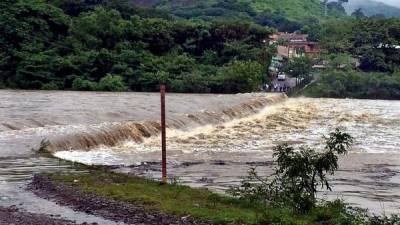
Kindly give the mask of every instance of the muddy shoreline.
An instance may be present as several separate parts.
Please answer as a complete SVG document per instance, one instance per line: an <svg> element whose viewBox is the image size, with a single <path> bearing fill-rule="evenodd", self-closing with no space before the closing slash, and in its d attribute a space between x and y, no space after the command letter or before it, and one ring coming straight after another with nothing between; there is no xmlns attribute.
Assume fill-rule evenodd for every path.
<svg viewBox="0 0 400 225"><path fill-rule="evenodd" d="M38 196L42 198L54 201L61 205L67 206L77 211L85 212L85 213L101 217L112 221L125 223L126 224L152 224L164 225L168 224L191 225L206 225L211 223L198 220L188 216L181 217L167 214L154 210L145 208L139 205L105 198L92 193L83 192L69 185L57 182L54 181L44 175L36 174L33 178L31 183L28 185L28 189Z"/></svg>
<svg viewBox="0 0 400 225"><path fill-rule="evenodd" d="M10 206L12 207L3 208L5 207L0 207L0 225L7 225L11 224L16 225L28 225L26 224L35 225L73 225L77 224L75 222L57 218L54 218L47 215L41 214L35 214L19 210L16 206Z"/></svg>

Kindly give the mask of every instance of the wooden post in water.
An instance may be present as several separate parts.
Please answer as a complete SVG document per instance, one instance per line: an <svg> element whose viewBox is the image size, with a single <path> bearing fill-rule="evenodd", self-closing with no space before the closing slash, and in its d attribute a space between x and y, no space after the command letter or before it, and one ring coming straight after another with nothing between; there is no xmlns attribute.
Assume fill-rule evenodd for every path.
<svg viewBox="0 0 400 225"><path fill-rule="evenodd" d="M165 105L165 89L166 89L164 84L163 84L161 85L160 86L161 106L161 132L162 158L162 181L165 185L167 182L167 177L166 158L166 132Z"/></svg>

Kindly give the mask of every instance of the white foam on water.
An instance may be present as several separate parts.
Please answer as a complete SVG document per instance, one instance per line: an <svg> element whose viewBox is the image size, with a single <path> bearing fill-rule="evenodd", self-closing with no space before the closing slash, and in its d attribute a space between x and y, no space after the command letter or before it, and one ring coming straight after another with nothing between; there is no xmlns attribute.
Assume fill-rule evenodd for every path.
<svg viewBox="0 0 400 225"><path fill-rule="evenodd" d="M316 99L300 98L289 100L283 103L267 107L259 113L242 119L237 119L218 125L208 125L189 130L167 130L167 154L171 173L179 177L183 177L185 184L206 187L216 190L224 190L227 186L238 183L250 165L261 165L261 171L270 171L272 166L262 166L264 161L272 161L272 150L274 146L284 143L288 143L296 147L306 145L323 151L324 143L322 136L327 135L337 127L342 127L356 139L349 155L341 159L340 171L335 175L334 188L337 192L329 194L330 198L337 196L342 196L348 201L362 206L371 208L375 213L380 213L379 207L373 207L377 202L384 201L387 207L386 212L393 212L400 208L399 170L400 160L400 101L382 101L339 99ZM58 157L87 164L120 165L134 165L143 162L160 162L160 136L153 136L140 143L128 140L113 147L104 146L85 151L66 151L54 153ZM171 165L178 165L183 162L198 162L205 162L197 166L171 168ZM215 182L210 184L199 181L203 177L211 177ZM215 165L211 162L216 160L220 160L227 163L223 165ZM159 171L147 171L151 174L155 173L158 178Z"/></svg>
<svg viewBox="0 0 400 225"><path fill-rule="evenodd" d="M324 146L322 136L326 135L336 127L344 127L355 138L356 142L352 150L353 153L400 153L400 119L400 104L396 102L359 100L315 99L300 98L298 99L291 99L283 103L267 107L255 115L240 119L236 119L219 125L207 125L187 131L170 129L167 130L168 151L172 152L172 159L179 159L179 155L194 154L198 157L202 155L212 154L213 152L239 154L244 153L251 154L270 153L274 145L287 142L296 146L307 145L320 149ZM88 151L64 151L55 153L56 157L83 163L112 165L125 164L133 164L144 160L159 161L160 141L160 136L153 136L140 143L132 141L125 141L113 147L102 146Z"/></svg>

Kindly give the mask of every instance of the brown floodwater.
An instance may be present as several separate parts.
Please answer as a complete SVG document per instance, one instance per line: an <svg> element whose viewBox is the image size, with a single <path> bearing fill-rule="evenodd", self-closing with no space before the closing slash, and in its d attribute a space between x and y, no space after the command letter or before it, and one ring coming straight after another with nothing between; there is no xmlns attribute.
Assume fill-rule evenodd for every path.
<svg viewBox="0 0 400 225"><path fill-rule="evenodd" d="M64 170L80 173L58 159L42 157L35 149L39 147L42 140L47 140L51 143L49 147L53 152L68 150L76 149L89 151L99 146L117 145L125 140L141 142L146 138L159 133L159 95L155 93L106 93L86 92L18 91L0 90L0 206L8 206L15 205L19 208L30 212L47 214L82 223L116 224L117 223L81 212L74 212L71 208L59 206L54 202L39 198L25 189L33 173ZM236 118L249 116L257 112L266 106L285 100L286 96L280 95L250 94L226 95L194 95L168 94L167 101L168 126L172 129L188 129L212 123L222 123Z"/></svg>
<svg viewBox="0 0 400 225"><path fill-rule="evenodd" d="M332 178L333 192L321 192L320 197L329 199L342 198L351 203L369 209L375 213L400 213L400 101L357 100L349 99L319 99L301 98L289 99L279 94L249 94L227 95L167 94L167 116L168 168L170 177L174 177L183 183L196 187L205 187L215 191L222 192L232 185L236 185L249 168L256 166L258 171L264 175L272 174L272 147L282 143L287 143L297 146L305 145L321 149L323 145L322 135L326 135L336 127L343 127L357 140L349 155L340 158L340 171ZM0 113L0 204L17 204L28 205L24 208L34 209L33 196L27 198L23 188L32 173L42 171L71 169L66 165L62 165L55 159L48 159L38 156L31 148L37 148L42 139L50 140L50 148L56 157L88 164L113 165L122 166L118 171L139 174L157 179L160 175L159 161L160 157L159 118L159 97L157 93L36 92L16 91L0 91L1 100ZM42 208L51 208L49 202L49 207L42 203ZM71 214L63 216L71 219Z"/></svg>

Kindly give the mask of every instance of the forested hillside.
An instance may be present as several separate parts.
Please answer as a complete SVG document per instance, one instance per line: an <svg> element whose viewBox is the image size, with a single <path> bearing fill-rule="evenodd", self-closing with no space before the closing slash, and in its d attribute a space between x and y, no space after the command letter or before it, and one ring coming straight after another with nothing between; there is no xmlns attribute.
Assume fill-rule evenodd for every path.
<svg viewBox="0 0 400 225"><path fill-rule="evenodd" d="M269 44L268 36L276 31L295 31L309 34L309 40L318 42L325 53L318 58L335 66L325 72L331 78L319 80L324 84L315 83L311 92L315 96L340 97L348 96L356 86L360 88L357 97L374 96L382 98L400 98L400 83L398 76L400 69L400 19L366 18L361 16L333 18L340 12L344 12L343 1L327 3L328 17L321 20L322 2L287 0L271 2L251 0L209 0L205 1L185 0L162 1L128 0L2 0L0 6L0 87L23 89L43 89L121 91L156 91L160 83L166 83L169 90L174 92L231 93L256 91L270 78L268 68L272 57L276 52L276 46ZM353 71L336 71L337 65L350 64L350 60L360 61L360 65ZM341 92L335 92L352 82L343 82L347 78L358 83ZM289 62L288 72L298 70L289 66L297 64ZM299 63L300 68L312 66ZM300 58L297 62L312 62ZM339 83L331 81L336 78L341 79ZM354 72L358 76L346 76ZM378 85L370 87L376 81ZM371 77L367 73L376 74Z"/></svg>
<svg viewBox="0 0 400 225"><path fill-rule="evenodd" d="M282 0L278 1L274 0L132 0L134 5L138 6L166 11L171 13L176 16L183 18L200 18L205 20L209 20L218 17L240 16L249 18L258 24L271 26L283 31L287 31L291 32L299 28L304 23L312 23L319 20L324 20L330 18L336 18L345 16L344 8L338 7L334 4L330 4L327 18L325 15L324 3L319 0Z"/></svg>
<svg viewBox="0 0 400 225"><path fill-rule="evenodd" d="M320 97L342 97L365 98L394 99L400 99L400 19L387 19L376 17L370 18L356 18L339 21L330 21L311 27L308 31L320 44L325 49L327 53L324 57L328 63L328 67L308 89L307 94L311 96ZM339 65L351 65L354 61L358 61L359 65L353 68L349 66L345 67Z"/></svg>
<svg viewBox="0 0 400 225"><path fill-rule="evenodd" d="M171 91L180 92L244 92L256 90L265 78L266 70L272 53L265 41L272 30L249 21L232 18L207 22L160 18L149 18L153 12L126 8L121 5L112 3L93 6L89 4L52 4L39 0L4 0L0 4L0 86L28 89L62 89L119 91L123 90L156 91L160 82L166 83Z"/></svg>
<svg viewBox="0 0 400 225"><path fill-rule="evenodd" d="M239 11L247 13L251 16L252 14L275 13L283 16L289 19L299 19L316 18L320 19L324 17L324 7L320 0L282 0L278 1L274 0L180 0L164 1L160 0L158 1L154 0L150 1L138 0L134 1L143 6L152 6L159 9L165 9L177 12L184 9L193 9L194 12L201 12L206 15L214 15L211 13L218 13L218 9L222 13L224 9L228 10ZM185 14L190 15L190 12L186 11Z"/></svg>
<svg viewBox="0 0 400 225"><path fill-rule="evenodd" d="M388 18L392 17L396 17L400 18L400 3L398 7L396 7L385 4L384 3L372 0L350 0L348 3L344 4L344 6L349 14L353 13L355 10L359 9L367 16L371 16L380 15L384 16Z"/></svg>

